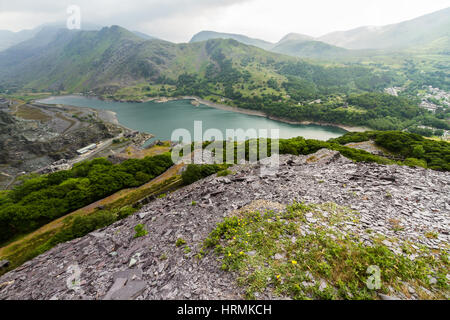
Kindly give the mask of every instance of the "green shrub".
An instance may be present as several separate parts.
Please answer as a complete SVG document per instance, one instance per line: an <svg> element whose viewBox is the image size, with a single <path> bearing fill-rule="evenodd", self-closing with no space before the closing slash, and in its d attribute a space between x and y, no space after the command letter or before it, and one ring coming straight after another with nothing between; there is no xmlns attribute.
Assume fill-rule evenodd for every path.
<svg viewBox="0 0 450 320"><path fill-rule="evenodd" d="M142 224L137 224L134 229L136 233L134 236L134 238L137 238L145 236L149 233L148 232Z"/></svg>
<svg viewBox="0 0 450 320"><path fill-rule="evenodd" d="M371 131L363 133L349 133L339 138L328 141L332 143L346 144L350 142L358 142L372 140L379 146L400 157L406 159L404 164L414 166L419 166L441 171L450 171L450 143L443 141L436 141L427 139L417 134L398 131Z"/></svg>
<svg viewBox="0 0 450 320"><path fill-rule="evenodd" d="M126 206L122 208L118 211L118 219L120 220L125 218L131 215L136 212L136 209L130 206Z"/></svg>
<svg viewBox="0 0 450 320"><path fill-rule="evenodd" d="M404 162L405 165L412 167L420 167L427 168L427 164L425 160L421 160L414 158L407 158Z"/></svg>
<svg viewBox="0 0 450 320"><path fill-rule="evenodd" d="M202 165L190 164L182 174L182 178L183 182L184 185L188 185L218 172L224 170L224 168L228 165L220 165L216 164L212 165L205 164L207 165Z"/></svg>

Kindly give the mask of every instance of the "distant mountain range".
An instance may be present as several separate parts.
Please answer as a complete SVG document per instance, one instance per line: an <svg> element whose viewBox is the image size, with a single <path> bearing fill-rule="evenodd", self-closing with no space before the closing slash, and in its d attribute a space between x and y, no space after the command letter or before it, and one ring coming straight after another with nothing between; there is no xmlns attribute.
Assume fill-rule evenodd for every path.
<svg viewBox="0 0 450 320"><path fill-rule="evenodd" d="M278 101L282 92L291 96L300 94L307 99L314 99L320 94L336 93L351 90L361 91L378 87L385 88L390 82L390 78L383 79L361 66L333 66L327 67L311 62L304 61L298 58L267 51L252 45L247 45L233 39L212 39L200 42L176 44L158 39L147 40L119 26L103 27L100 31L84 31L45 27L32 38L16 45L0 53L0 91L20 90L84 92L93 91L100 95L112 94L125 87L157 85L163 83L176 88L185 95L194 94L205 96L211 93L217 97L239 98L244 95L251 99L264 96L269 96ZM288 81L292 82L290 86L285 87Z"/></svg>
<svg viewBox="0 0 450 320"><path fill-rule="evenodd" d="M292 33L284 37L277 44L240 35L205 31L195 35L189 43L177 44L162 40L137 32L130 31L118 26L106 27L90 26L90 31L70 30L51 25L17 33L11 43L21 41L0 52L0 88L30 88L38 90L56 90L81 91L113 86L117 88L125 87L141 82L153 83L162 77L175 82L181 74L194 74L203 79L212 79L217 72L227 73L224 78L234 77L238 74L261 85L271 80L270 85L277 89L290 71L286 69L281 70L277 62L284 64L298 61L297 57L320 59L328 61L341 57L376 54L382 51L386 53L401 50L407 52L416 51L449 54L449 28L450 8L400 24L379 28L375 31L365 28L327 35L316 39L305 35ZM314 72L320 74L324 71L303 61L302 69L307 73L303 76L310 84L319 81ZM332 83L338 84L340 77L335 73ZM364 33L372 40L364 46ZM323 42L326 41L346 45L346 48ZM364 70L352 70L357 74L367 74ZM398 35L403 40L393 41ZM434 76L443 77L441 71ZM6 39L7 33L1 33ZM331 77L329 70L326 77ZM371 44L371 48L363 49ZM368 84L364 87L374 87Z"/></svg>
<svg viewBox="0 0 450 320"><path fill-rule="evenodd" d="M346 49L337 47L317 40L309 36L292 33L286 36L277 43L272 43L262 40L248 37L244 35L224 33L222 33L211 31L203 31L193 36L190 43L200 42L212 39L232 39L248 45L256 46L262 49L278 53L294 56L308 58L331 58L337 56L345 55L349 53Z"/></svg>
<svg viewBox="0 0 450 320"><path fill-rule="evenodd" d="M189 43L201 42L212 39L233 39L244 44L251 45L269 51L304 58L327 59L360 55L370 55L374 50L395 51L404 50L442 54L448 54L450 50L450 7L442 10L407 21L380 27L366 26L346 31L337 31L316 38L306 35L291 32L276 43L254 38L239 34L223 33L212 31L202 31L193 36ZM0 30L0 51L4 50L32 38L43 29L49 27L62 28L66 25L62 22L38 26L33 29L16 32L5 30ZM83 23L83 30L100 30L102 26L89 23ZM147 40L158 39L153 36L137 31L130 31L141 38Z"/></svg>
<svg viewBox="0 0 450 320"><path fill-rule="evenodd" d="M50 31L52 29L58 29L65 28L65 24L62 22L57 22L49 24L44 24L32 29L24 30L16 32L11 31L7 30L0 30L0 51L5 50L15 45L27 40L31 39L43 30ZM83 23L81 30L88 31L96 31L101 30L103 26L98 25L90 23ZM138 31L131 31L136 35L146 40L157 39L154 37Z"/></svg>
<svg viewBox="0 0 450 320"><path fill-rule="evenodd" d="M450 7L442 10L407 21L401 23L378 27L363 27L347 31L335 32L319 37L317 40L349 49L388 49L393 50L417 48L421 46L428 46L432 43L443 39L448 43L450 36Z"/></svg>
<svg viewBox="0 0 450 320"><path fill-rule="evenodd" d="M450 52L450 7L415 19L396 24L379 27L362 27L346 31L333 32L317 38L295 33L288 34L275 44L263 40L251 38L243 35L203 31L194 36L190 42L195 42L218 38L233 39L248 45L253 45L266 50L294 56L310 58L328 58L362 54L368 54L368 50L383 50L392 51L405 50L422 51L446 54Z"/></svg>
<svg viewBox="0 0 450 320"><path fill-rule="evenodd" d="M177 45L136 34L118 26L103 28L97 31L86 31L62 29L51 27L44 27L32 38L22 42L0 53L0 80L10 84L27 85L34 88L48 88L53 90L60 88L79 88L94 87L98 84L119 83L132 79L149 78L160 68L164 65L164 57L159 57L152 52L164 52ZM151 61L152 57L156 61Z"/></svg>
<svg viewBox="0 0 450 320"><path fill-rule="evenodd" d="M252 46L247 46L237 41L229 40L213 40L189 44L176 44L157 39L147 40L119 26L104 27L98 31L85 31L62 29L47 27L38 32L34 37L18 44L0 53L0 83L30 88L56 90L82 90L108 86L123 87L141 81L154 81L161 76L176 80L181 73L194 73L203 77L206 73L207 66L214 63L223 55L228 58L232 57L237 61L254 59L264 64L269 56L274 62L280 60L289 61L288 57L280 56Z"/></svg>

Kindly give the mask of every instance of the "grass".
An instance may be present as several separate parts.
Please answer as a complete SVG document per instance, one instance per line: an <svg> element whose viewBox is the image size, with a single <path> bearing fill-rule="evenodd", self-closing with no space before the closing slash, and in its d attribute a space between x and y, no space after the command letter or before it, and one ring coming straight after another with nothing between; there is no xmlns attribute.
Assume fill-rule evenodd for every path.
<svg viewBox="0 0 450 320"><path fill-rule="evenodd" d="M125 151L126 152L121 153L120 156L129 159L142 159L149 156L154 156L162 154L170 151L171 147L170 146L170 142L165 142L160 146L156 145L150 148L144 149L140 149L133 146L128 147Z"/></svg>
<svg viewBox="0 0 450 320"><path fill-rule="evenodd" d="M426 238L431 239L436 239L438 238L438 234L434 232L426 232L425 235Z"/></svg>
<svg viewBox="0 0 450 320"><path fill-rule="evenodd" d="M34 93L28 92L21 92L23 93L19 93L11 95L0 95L0 97L3 97L9 99L18 100L22 102L23 103L28 103L34 101L32 100L37 100L44 99L51 96L52 94L53 93L45 92Z"/></svg>
<svg viewBox="0 0 450 320"><path fill-rule="evenodd" d="M236 272L238 285L245 287L247 299L254 299L263 293L271 292L275 295L297 299L377 299L377 293L390 294L391 289L403 293L409 298L408 286L413 287L421 299L444 298L449 288L446 278L449 268L447 252L440 252L437 256L422 248L419 253L409 244L402 244L404 254L396 254L380 242L384 239L373 237L373 245L365 246L355 234L340 231L346 223L358 223L359 214L347 208L332 204L310 205L295 203L282 213L266 212L251 212L228 218L219 224L204 242L203 250L212 249L218 254L222 262L222 269ZM368 285L374 275L367 272L374 266L380 270L379 280L381 285L371 290ZM407 257L412 251L419 256L414 261ZM430 284L429 277L437 279L437 284ZM310 223L312 216L316 221Z"/></svg>
<svg viewBox="0 0 450 320"><path fill-rule="evenodd" d="M227 169L224 170L220 171L217 174L218 177L224 177L232 174L232 171L231 171Z"/></svg>
<svg viewBox="0 0 450 320"><path fill-rule="evenodd" d="M14 115L23 119L30 120L36 120L44 122L48 122L52 119L51 117L40 110L26 105L21 105L16 108L16 111Z"/></svg>

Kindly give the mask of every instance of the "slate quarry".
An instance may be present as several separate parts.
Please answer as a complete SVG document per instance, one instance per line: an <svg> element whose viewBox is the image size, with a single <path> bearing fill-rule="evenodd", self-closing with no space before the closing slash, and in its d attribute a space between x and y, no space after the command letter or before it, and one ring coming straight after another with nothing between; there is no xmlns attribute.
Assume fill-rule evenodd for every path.
<svg viewBox="0 0 450 320"><path fill-rule="evenodd" d="M450 236L450 173L399 166L387 166L354 162L333 151L320 150L313 156L280 156L280 168L271 175L261 174L264 164L243 164L232 167L233 174L226 177L212 176L176 191L163 198L154 200L135 214L106 228L92 233L84 237L60 245L0 277L0 299L101 299L105 300L126 299L243 299L243 289L237 286L234 273L221 271L219 258L212 253L199 260L195 256L201 248L204 240L223 218L246 206L260 206L269 209L279 210L294 201L319 204L332 202L360 212L361 216L360 222L342 227L358 234L370 246L370 238L365 239L367 229L384 236L408 241L434 249L447 249ZM134 227L142 223L149 234L143 237L134 238ZM184 239L191 252L175 245L179 238ZM395 243L387 240L386 245L395 252L399 250ZM437 236L430 238L423 235L432 231ZM284 298L268 295L260 298ZM392 220L402 228L392 227Z"/></svg>

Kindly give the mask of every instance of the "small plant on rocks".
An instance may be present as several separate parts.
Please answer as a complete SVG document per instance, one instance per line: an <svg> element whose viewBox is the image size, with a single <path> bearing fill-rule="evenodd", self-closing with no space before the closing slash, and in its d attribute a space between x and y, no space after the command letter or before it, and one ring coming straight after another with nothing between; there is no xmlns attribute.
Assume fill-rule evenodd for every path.
<svg viewBox="0 0 450 320"><path fill-rule="evenodd" d="M446 277L450 266L445 252L438 258L429 250L414 251L412 247L405 244L406 251L416 254L415 258L411 260L408 253L395 252L385 245L383 239L373 239L374 245L366 245L355 235L341 231L338 226L344 223L354 221L359 214L350 209L332 204L310 205L295 203L282 213L266 212L249 212L227 218L214 229L204 243L204 249L213 250L221 259L223 270L236 272L238 276L238 284L245 288L247 298L254 299L267 290L271 290L277 296L299 299L377 299L379 293L392 295L391 289L405 297L404 284L414 289L418 295L429 291L433 296L422 296L426 298L443 299L450 288ZM369 271L372 266L379 268L379 287L373 288L367 284L370 276ZM315 218L316 223L310 223L311 215Z"/></svg>
<svg viewBox="0 0 450 320"><path fill-rule="evenodd" d="M219 171L217 174L218 177L224 177L229 175L233 173L229 170L227 169L225 170Z"/></svg>
<svg viewBox="0 0 450 320"><path fill-rule="evenodd" d="M186 241L184 239L180 238L178 238L176 242L176 247L179 247L184 245L185 243L186 245Z"/></svg>
<svg viewBox="0 0 450 320"><path fill-rule="evenodd" d="M134 229L136 233L135 232L134 238L137 238L145 236L149 233L148 232L142 224L137 224Z"/></svg>

